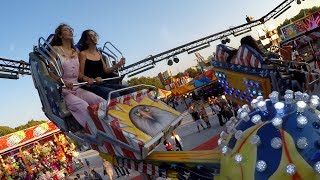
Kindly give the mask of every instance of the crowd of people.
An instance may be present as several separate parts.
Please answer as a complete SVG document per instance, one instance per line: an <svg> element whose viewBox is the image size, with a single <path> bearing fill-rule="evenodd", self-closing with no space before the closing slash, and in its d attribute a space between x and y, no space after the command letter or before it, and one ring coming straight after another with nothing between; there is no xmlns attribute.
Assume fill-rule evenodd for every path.
<svg viewBox="0 0 320 180"><path fill-rule="evenodd" d="M211 111L212 109L213 114L216 114L218 118L220 126L223 126L227 120L228 121L232 116L236 116L237 109L239 108L238 105L229 101L224 98L220 97L210 96L212 97L208 97L207 101L201 100L193 101L189 107L189 112L195 122L196 122L197 126L198 132L200 132L200 127L201 125L202 129L211 128L211 126L206 109L205 110L206 104L210 107ZM205 126L202 122L206 123L206 128Z"/></svg>

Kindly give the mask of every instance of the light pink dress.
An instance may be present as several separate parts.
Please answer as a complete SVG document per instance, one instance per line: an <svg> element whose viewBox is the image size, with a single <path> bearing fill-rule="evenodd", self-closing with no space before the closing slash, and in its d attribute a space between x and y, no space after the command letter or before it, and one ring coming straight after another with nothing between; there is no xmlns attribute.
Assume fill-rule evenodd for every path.
<svg viewBox="0 0 320 180"><path fill-rule="evenodd" d="M105 100L99 96L76 86L71 89L73 90L64 88L62 91L66 104L69 110L76 120L77 120L84 128L87 122L87 121L90 117L90 115L87 109L88 106L94 104L98 104L102 102L105 102ZM62 60L63 75L62 78L65 82L66 81L73 83L78 83L79 70L79 66L80 66L78 58L73 58L75 59Z"/></svg>

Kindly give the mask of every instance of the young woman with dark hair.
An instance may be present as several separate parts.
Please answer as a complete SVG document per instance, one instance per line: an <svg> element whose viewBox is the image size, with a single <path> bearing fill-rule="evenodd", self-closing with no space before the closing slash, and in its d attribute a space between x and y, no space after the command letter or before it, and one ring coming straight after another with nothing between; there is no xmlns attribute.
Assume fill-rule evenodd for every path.
<svg viewBox="0 0 320 180"><path fill-rule="evenodd" d="M246 36L242 38L240 42L242 47L242 45L247 45L249 46L258 52L259 54L264 55L264 54L259 47L259 46L256 40L251 36Z"/></svg>
<svg viewBox="0 0 320 180"><path fill-rule="evenodd" d="M62 89L62 94L66 103L67 107L75 118L80 124L83 128L86 126L87 121L90 117L87 107L91 104L97 104L106 100L90 92L78 87L74 87L73 84L78 83L78 79L81 79L85 81L89 81L79 70L80 66L78 56L78 51L74 48L73 43L73 29L69 26L65 24L61 24L56 28L55 33L53 39L50 44L52 45L55 51L51 51L51 53L56 59L59 55L62 66L62 76L61 78L51 72L50 75L56 80L61 83L65 85L66 87Z"/></svg>
<svg viewBox="0 0 320 180"><path fill-rule="evenodd" d="M127 86L116 83L112 83L115 81L106 81L102 82L102 79L106 78L110 78L110 74L114 73L114 72L125 64L125 58L121 58L119 62L113 66L109 68L106 64L101 53L97 49L98 36L96 32L92 30L85 30L82 35L78 43L81 47L81 51L79 55L80 65L80 69L81 73L83 73L85 78L87 78L92 85L82 87L87 90L92 92L104 98L104 99L108 99L109 93L112 91L129 87ZM117 97L121 95L127 94L132 92L132 90L126 90L119 93L115 92L111 94L111 98ZM92 84L93 80L97 80L97 84Z"/></svg>

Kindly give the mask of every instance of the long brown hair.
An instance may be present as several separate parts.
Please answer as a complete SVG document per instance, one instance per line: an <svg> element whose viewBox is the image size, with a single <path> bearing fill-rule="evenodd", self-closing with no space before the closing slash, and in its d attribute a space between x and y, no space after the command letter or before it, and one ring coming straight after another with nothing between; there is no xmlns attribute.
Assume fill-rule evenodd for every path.
<svg viewBox="0 0 320 180"><path fill-rule="evenodd" d="M61 37L60 37L62 33L62 28L65 26L69 26L67 27L72 28L68 25L63 23L61 24L55 29L55 33L53 38L51 42L50 43L51 46L60 46L62 45L62 41ZM72 39L71 48L75 49L73 40Z"/></svg>
<svg viewBox="0 0 320 180"><path fill-rule="evenodd" d="M82 51L86 50L90 47L89 46L87 42L88 38L89 40L89 33L90 31L94 32L97 36L98 37L99 37L97 33L94 30L88 29L84 31L83 32L80 39L79 40L77 44L79 46L79 50Z"/></svg>
<svg viewBox="0 0 320 180"><path fill-rule="evenodd" d="M255 50L260 54L262 55L264 54L259 47L257 41L251 36L246 36L242 38L241 41L241 45L247 45L254 49Z"/></svg>

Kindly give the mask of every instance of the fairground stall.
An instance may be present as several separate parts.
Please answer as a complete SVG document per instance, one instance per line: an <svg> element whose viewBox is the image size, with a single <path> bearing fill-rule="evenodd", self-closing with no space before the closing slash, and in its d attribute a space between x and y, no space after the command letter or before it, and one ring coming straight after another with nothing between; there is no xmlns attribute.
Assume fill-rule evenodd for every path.
<svg viewBox="0 0 320 180"><path fill-rule="evenodd" d="M66 136L51 122L47 122L30 128L7 135L0 138L0 179L15 179L19 177L26 178L37 178L44 174L50 176L54 179L58 179L64 175L64 173L70 174L77 168L81 167L81 163L77 163L78 166L75 166L76 163L73 163L73 157L76 157L78 153L74 144L68 140Z"/></svg>
<svg viewBox="0 0 320 180"><path fill-rule="evenodd" d="M283 34L284 39L281 43L281 46L291 54L290 50L294 51L296 50L298 55L306 62L315 61L319 61L320 59L320 11L318 11L292 23L285 26L281 28L282 36ZM292 60L289 56L286 60Z"/></svg>

